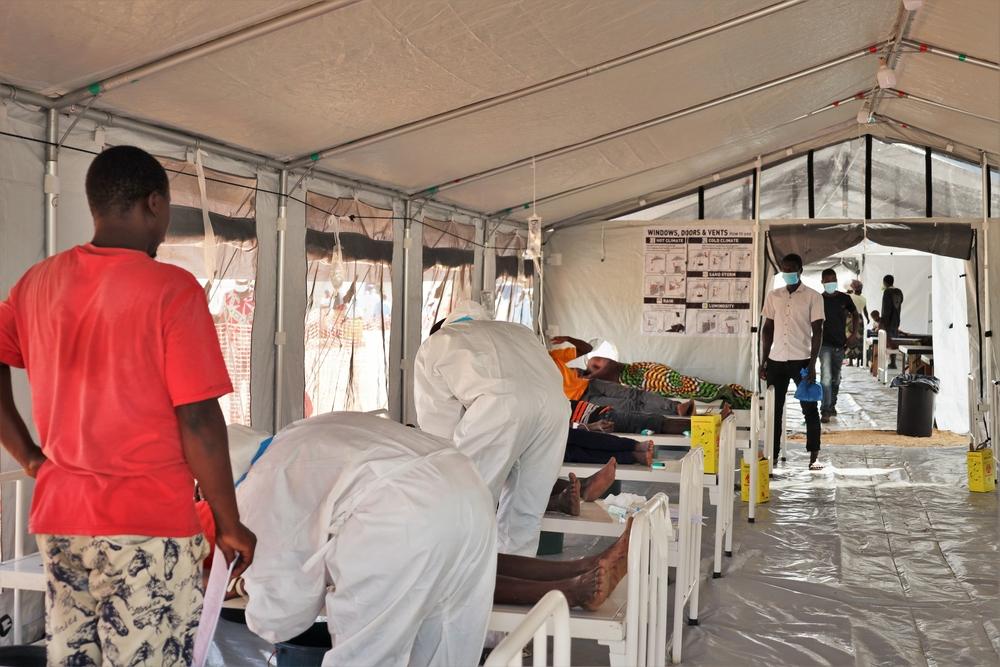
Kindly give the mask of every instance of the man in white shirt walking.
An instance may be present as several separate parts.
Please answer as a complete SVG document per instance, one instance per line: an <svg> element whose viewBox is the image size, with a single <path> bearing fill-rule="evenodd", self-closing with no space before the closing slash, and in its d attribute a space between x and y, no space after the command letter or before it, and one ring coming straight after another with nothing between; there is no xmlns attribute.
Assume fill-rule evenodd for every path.
<svg viewBox="0 0 1000 667"><path fill-rule="evenodd" d="M767 293L762 312L764 319L762 361L760 372L762 379L775 388L775 420L780 424L789 383L794 381L797 386L803 379L800 372L806 369L806 382L815 383L817 358L821 346L825 316L823 298L819 293L803 285L801 281L803 266L801 257L790 253L782 259L780 267L785 286ZM810 453L810 470L816 470L822 467L817 461L820 448L821 423L818 404L814 402L801 402L807 426L807 449ZM781 428L774 428L774 462L778 459L780 452Z"/></svg>

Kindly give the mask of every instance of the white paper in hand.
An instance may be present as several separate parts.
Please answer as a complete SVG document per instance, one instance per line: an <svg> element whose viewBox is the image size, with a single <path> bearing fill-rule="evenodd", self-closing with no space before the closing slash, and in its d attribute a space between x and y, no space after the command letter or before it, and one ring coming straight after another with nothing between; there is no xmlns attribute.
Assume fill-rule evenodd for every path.
<svg viewBox="0 0 1000 667"><path fill-rule="evenodd" d="M207 656L208 650L213 640L222 606L225 598L227 586L239 557L234 558L233 562L227 566L222 552L216 547L213 558L213 562L205 592L202 613L195 638L192 667L203 667Z"/></svg>

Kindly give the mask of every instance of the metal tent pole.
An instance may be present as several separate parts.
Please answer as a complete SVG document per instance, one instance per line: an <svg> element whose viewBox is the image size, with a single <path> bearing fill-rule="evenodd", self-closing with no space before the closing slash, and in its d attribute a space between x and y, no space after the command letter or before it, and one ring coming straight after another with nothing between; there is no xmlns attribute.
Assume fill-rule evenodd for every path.
<svg viewBox="0 0 1000 667"><path fill-rule="evenodd" d="M276 227L277 239L276 274L275 335L275 353L274 421L273 428L275 433L282 428L285 375L284 366L284 355L286 344L286 335L284 322L285 264L287 216L288 170L282 169L279 173L279 186L278 211Z"/></svg>
<svg viewBox="0 0 1000 667"><path fill-rule="evenodd" d="M867 49L850 52L835 59L729 94L630 126L616 130L588 139L506 164L424 189L417 194L436 193L530 165L535 161L540 162L644 130L733 101L845 64L872 54L872 50Z"/></svg>
<svg viewBox="0 0 1000 667"><path fill-rule="evenodd" d="M761 272L763 265L761 258L760 191L762 164L762 156L758 156L755 165L754 217L753 221L752 240L751 306L750 317L752 347L750 357L752 386L756 387L759 381L760 355L760 293L762 277ZM750 478L749 482L750 488L748 510L749 521L754 523L756 515L756 493L759 471L759 444L761 427L760 420L759 399L760 391L754 391L751 414L750 446L746 454ZM765 447L771 446L765 442Z"/></svg>
<svg viewBox="0 0 1000 667"><path fill-rule="evenodd" d="M104 93L128 84L134 83L146 77L187 62L248 41L319 16L357 3L361 0L323 0L254 25L246 27L187 49L176 52L156 60L66 94L55 101L56 108L63 108L75 104L88 97Z"/></svg>
<svg viewBox="0 0 1000 667"><path fill-rule="evenodd" d="M59 118L57 110L49 109L46 114L46 135L44 175L43 179L44 207L43 211L44 219L45 248L46 256L52 257L57 251L56 233L57 225L57 211L59 190L58 167Z"/></svg>
<svg viewBox="0 0 1000 667"><path fill-rule="evenodd" d="M968 56L968 55L941 47L919 42L911 39L904 38L900 42L901 45L915 49L920 52L927 53L952 59L993 70L1000 70L1000 64L986 60Z"/></svg>
<svg viewBox="0 0 1000 667"><path fill-rule="evenodd" d="M981 152L982 204L982 232L981 237L983 264L983 278L981 294L976 294L977 298L982 298L984 319L986 330L984 336L982 353L985 357L983 371L985 375L978 387L985 387L986 395L979 397L979 403L985 402L985 412L996 422L996 411L998 407L995 403L996 393L993 389L992 320L989 259L989 192L988 183L990 176L989 166L985 152ZM998 434L990 432L989 436L994 439ZM993 445L995 456L998 448ZM977 396L981 393L977 387Z"/></svg>

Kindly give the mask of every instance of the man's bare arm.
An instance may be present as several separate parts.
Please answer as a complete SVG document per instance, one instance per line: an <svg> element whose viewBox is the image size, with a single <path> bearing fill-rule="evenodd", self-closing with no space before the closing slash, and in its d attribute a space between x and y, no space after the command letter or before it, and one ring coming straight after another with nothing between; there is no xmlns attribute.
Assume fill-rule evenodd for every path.
<svg viewBox="0 0 1000 667"><path fill-rule="evenodd" d="M10 367L0 363L0 442L11 455L22 467L29 476L35 477L39 469L46 459L40 448L34 442L25 423L18 411L14 402Z"/></svg>
<svg viewBox="0 0 1000 667"><path fill-rule="evenodd" d="M582 340L566 336L557 336L552 338L552 344L558 344L569 343L573 345L576 350L577 356L583 356L592 352L593 348L590 344Z"/></svg>
<svg viewBox="0 0 1000 667"><path fill-rule="evenodd" d="M762 353L759 372L762 379L766 379L766 368L769 356L773 343L774 324L773 319L766 319L762 328Z"/></svg>
<svg viewBox="0 0 1000 667"><path fill-rule="evenodd" d="M254 534L241 523L237 506L228 448L228 437L225 421L216 399L179 406L175 409L178 419L185 458L194 476L198 481L202 495L211 508L216 526L216 543L225 556L229 564L237 553L241 559L234 572L234 576L238 576L252 563L256 541Z"/></svg>

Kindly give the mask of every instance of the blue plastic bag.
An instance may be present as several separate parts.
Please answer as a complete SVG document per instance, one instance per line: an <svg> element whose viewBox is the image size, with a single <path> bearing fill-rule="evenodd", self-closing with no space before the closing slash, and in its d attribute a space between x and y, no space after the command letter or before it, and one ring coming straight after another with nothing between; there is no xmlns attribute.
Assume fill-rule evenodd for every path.
<svg viewBox="0 0 1000 667"><path fill-rule="evenodd" d="M805 381L809 372L805 369L801 369L801 377L803 381L799 383L795 392L794 397L801 402L820 402L823 398L823 387L817 382L809 383Z"/></svg>

